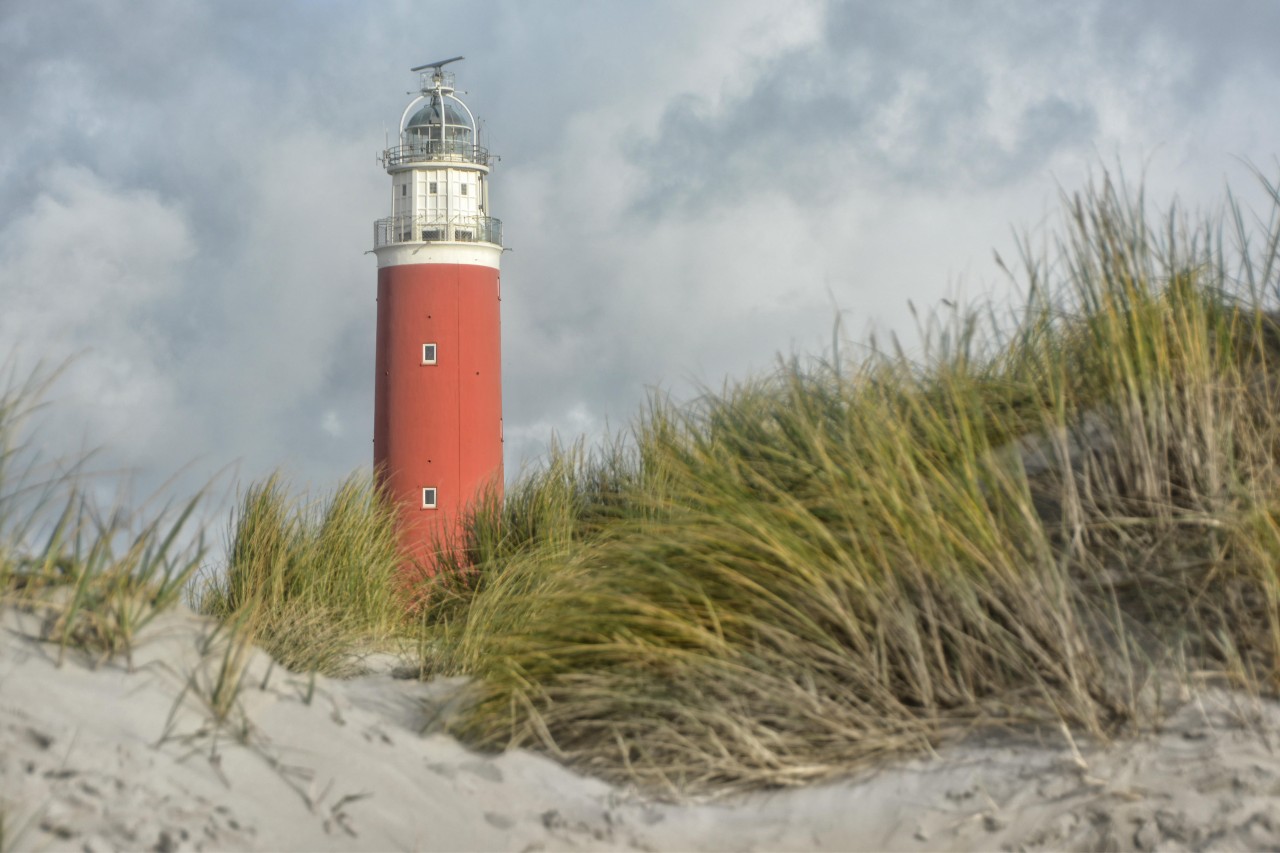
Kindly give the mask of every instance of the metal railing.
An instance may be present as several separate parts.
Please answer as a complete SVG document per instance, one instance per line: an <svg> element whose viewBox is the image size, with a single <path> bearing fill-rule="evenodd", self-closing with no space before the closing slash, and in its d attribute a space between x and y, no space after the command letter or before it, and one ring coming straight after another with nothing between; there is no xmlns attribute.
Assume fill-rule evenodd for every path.
<svg viewBox="0 0 1280 853"><path fill-rule="evenodd" d="M424 215L389 217L374 222L374 248L395 244L425 242L451 242L488 243L502 246L501 220L491 217L467 215L457 215L447 218Z"/></svg>
<svg viewBox="0 0 1280 853"><path fill-rule="evenodd" d="M448 140L425 140L391 147L384 151L383 158L385 166L395 166L408 163L429 161L444 162L468 162L488 166L491 158L487 149L467 142Z"/></svg>

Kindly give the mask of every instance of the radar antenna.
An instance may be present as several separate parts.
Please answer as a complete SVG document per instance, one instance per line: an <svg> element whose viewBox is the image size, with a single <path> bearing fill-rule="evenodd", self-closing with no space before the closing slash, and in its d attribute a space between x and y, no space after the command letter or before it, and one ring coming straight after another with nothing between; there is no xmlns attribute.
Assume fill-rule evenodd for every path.
<svg viewBox="0 0 1280 853"><path fill-rule="evenodd" d="M428 69L434 69L434 74L439 74L443 66L450 63L462 60L466 57L460 56L455 57L435 62L425 64L409 69L413 72L419 72Z"/></svg>

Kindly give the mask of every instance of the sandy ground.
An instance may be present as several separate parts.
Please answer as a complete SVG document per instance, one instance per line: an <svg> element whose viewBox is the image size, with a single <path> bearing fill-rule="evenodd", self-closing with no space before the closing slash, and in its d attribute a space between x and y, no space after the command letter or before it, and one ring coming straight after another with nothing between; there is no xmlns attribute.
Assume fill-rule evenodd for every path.
<svg viewBox="0 0 1280 853"><path fill-rule="evenodd" d="M449 683L425 684L380 673L342 681L292 675L255 650L248 660L238 703L223 726L213 725L210 703L226 655L209 623L183 610L164 615L146 631L130 670L125 661L96 663L73 653L58 667L58 648L39 641L36 617L3 609L0 628L0 845L15 850L603 850L1280 849L1280 757L1275 749L1280 706L1212 692L1188 704L1158 733L1105 748L1030 741L1014 735L961 746L836 784L698 805L665 805L575 774L533 753L478 756L443 734L421 734L432 717L448 711Z"/></svg>

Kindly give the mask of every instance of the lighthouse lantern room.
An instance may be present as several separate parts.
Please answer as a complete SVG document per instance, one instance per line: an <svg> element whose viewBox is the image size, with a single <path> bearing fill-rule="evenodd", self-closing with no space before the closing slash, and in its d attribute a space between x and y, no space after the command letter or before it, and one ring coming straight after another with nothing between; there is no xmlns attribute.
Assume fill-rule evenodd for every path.
<svg viewBox="0 0 1280 853"><path fill-rule="evenodd" d="M391 215L375 222L374 247L378 265L377 328L375 367L374 462L380 483L398 506L400 542L414 572L434 573L440 553L460 547L461 520L469 505L487 495L500 496L502 485L502 425L500 365L499 264L502 252L500 221L490 216L488 193L490 154L480 144L476 119L456 93L453 75L443 69L461 56L411 69L421 74L420 92L402 112L396 144L384 150L381 161L392 179Z"/></svg>

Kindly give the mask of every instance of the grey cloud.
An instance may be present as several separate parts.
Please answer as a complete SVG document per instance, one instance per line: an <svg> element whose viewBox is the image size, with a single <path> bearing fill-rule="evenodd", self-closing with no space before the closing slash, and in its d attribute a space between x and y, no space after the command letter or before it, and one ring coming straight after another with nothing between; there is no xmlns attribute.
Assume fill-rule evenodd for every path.
<svg viewBox="0 0 1280 853"><path fill-rule="evenodd" d="M19 364L31 365L36 357L69 367L58 389L68 415L43 434L56 446L76 445L90 425L97 436L136 457L154 448L164 437L163 411L172 409L174 387L165 354L163 325L155 322L150 309L183 269L195 246L182 214L149 192L117 189L84 168L56 167L48 177L48 190L33 200L0 234L0 293L4 293L4 311L0 318L0 340L17 345Z"/></svg>
<svg viewBox="0 0 1280 853"><path fill-rule="evenodd" d="M856 173L890 185L947 188L1015 182L1050 159L1059 148L1088 139L1097 127L1093 109L1078 99L1051 92L1025 105L1003 100L1025 62L1050 63L1063 48L1049 40L1033 46L1026 42L1048 37L1041 17L1021 4L981 4L974 15L938 14L937 4L832 3L828 6L823 38L764 63L747 94L727 98L723 106L692 98L671 105L653 135L630 148L631 157L647 174L653 189L638 200L638 208L652 216L672 205L728 204L761 187L784 193L800 204L831 200L846 190ZM991 24L995 10L1005 18L998 32Z"/></svg>
<svg viewBox="0 0 1280 853"><path fill-rule="evenodd" d="M969 140L971 170L969 176L970 180L990 186L1018 180L1049 162L1055 153L1065 147L1076 147L1095 137L1098 123L1095 112L1086 106L1051 94L1036 101L1023 109L1013 122L1014 142L1010 145L1003 145L977 135Z"/></svg>
<svg viewBox="0 0 1280 853"><path fill-rule="evenodd" d="M56 390L63 440L48 434L51 447L103 442L106 464L144 471L151 486L198 457L207 461L188 472L187 488L239 458L253 477L279 464L324 481L367 462L368 446L355 435L341 448L318 427L323 412L339 404L361 406L365 380L354 385L356 400L343 393L347 364L364 362L372 351L372 263L363 254L381 197L373 161L378 123L344 121L331 91L307 88L324 76L299 36L298 11L257 4L218 7L178 2L151 4L32 4L0 13L8 77L0 101L8 134L0 149L0 294L4 294L3 345L55 361L82 351ZM329 21L323 43L342 44L345 29Z"/></svg>
<svg viewBox="0 0 1280 853"><path fill-rule="evenodd" d="M1228 5L1198 0L1171 0L1157 6L1129 3L1100 3L1090 34L1099 46L1099 54L1116 70L1118 79L1148 88L1161 99L1151 106L1166 110L1197 110L1209 106L1225 85L1242 77L1255 77L1258 84L1280 74L1280 52L1275 47L1280 28L1280 5L1252 0Z"/></svg>
<svg viewBox="0 0 1280 853"><path fill-rule="evenodd" d="M968 252L989 258L989 241L1040 215L1057 177L1128 132L1139 145L1173 140L1212 157L1247 133L1272 145L1278 126L1264 109L1240 118L1240 132L1199 118L1218 91L1267 104L1275 60L1263 45L1275 13L1249 6L1243 23L1215 22L1192 6L1061 3L900 4L832 2L823 6L820 30L741 45L743 19L765 28L805 14L812 4L749 0L453 3L394 0L378 4L171 0L123 4L85 0L0 0L0 351L25 332L30 355L50 357L89 345L95 355L57 391L62 444L108 442L112 464L149 468L157 484L195 457L190 483L239 459L246 479L283 464L303 483L324 484L369 461L374 292L370 221L387 214L387 178L373 159L413 83L409 64L464 53L459 79L501 159L493 178L493 206L515 251L503 257L504 382L509 472L540 451L553 428L568 436L631 417L650 385L681 392L769 365L776 351L812 351L829 341L834 302L848 309L850 329L889 316L909 297L928 303ZM1165 72L1174 53L1195 56ZM103 223L85 232L80 211Z"/></svg>

